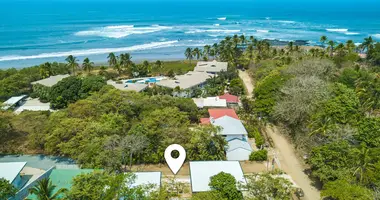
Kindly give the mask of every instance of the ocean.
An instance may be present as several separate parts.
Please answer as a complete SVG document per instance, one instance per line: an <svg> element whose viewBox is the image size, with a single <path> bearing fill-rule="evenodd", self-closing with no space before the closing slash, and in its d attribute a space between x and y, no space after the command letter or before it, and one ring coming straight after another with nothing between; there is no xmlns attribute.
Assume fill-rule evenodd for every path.
<svg viewBox="0 0 380 200"><path fill-rule="evenodd" d="M330 39L341 42L351 39L356 43L360 43L364 37L372 36L380 42L380 2L373 0L311 0L305 1L295 0L184 0L38 0L1 0L0 13L0 68L25 67L53 61L62 62L69 55L75 55L81 61L87 56L94 62L106 62L107 53L113 52L118 54L126 52L131 53L134 60L172 60L184 58L184 51L188 46L193 48L215 43L229 35L239 34L252 35L260 39L299 40L308 40L311 46L318 44L320 36L325 35Z"/></svg>

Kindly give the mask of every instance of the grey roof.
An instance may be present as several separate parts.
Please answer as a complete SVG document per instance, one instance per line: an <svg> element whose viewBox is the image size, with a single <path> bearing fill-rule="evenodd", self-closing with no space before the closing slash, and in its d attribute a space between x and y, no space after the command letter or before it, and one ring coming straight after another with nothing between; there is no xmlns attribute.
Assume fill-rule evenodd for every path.
<svg viewBox="0 0 380 200"><path fill-rule="evenodd" d="M17 108L14 112L14 113L18 114L24 111L24 110L35 111L54 111L50 109L50 103L43 103L38 100L40 99L34 98L36 99L31 98L27 98L24 104Z"/></svg>
<svg viewBox="0 0 380 200"><path fill-rule="evenodd" d="M133 187L144 185L153 184L156 186L153 188L158 189L161 185L161 172L135 172L136 177L135 181L132 185L132 187Z"/></svg>
<svg viewBox="0 0 380 200"><path fill-rule="evenodd" d="M106 84L114 86L117 89L125 91L134 91L139 92L143 90L149 86L147 84L139 83L126 83L126 81L121 81L124 82L120 84L115 82L115 81L110 80L106 82L108 83Z"/></svg>
<svg viewBox="0 0 380 200"><path fill-rule="evenodd" d="M217 119L211 119L210 122L215 126L220 126L222 129L220 134L223 135L246 135L248 134L244 126L240 120L228 116L224 116Z"/></svg>
<svg viewBox="0 0 380 200"><path fill-rule="evenodd" d="M237 161L190 161L190 172L191 184L192 192L202 192L210 190L209 183L212 176L216 175L221 172L228 173L235 177L236 181L246 185L246 180L245 180L243 172L239 162Z"/></svg>
<svg viewBox="0 0 380 200"><path fill-rule="evenodd" d="M8 180L11 184L14 180L19 174L26 164L26 162L0 162L0 178L3 178L7 180Z"/></svg>
<svg viewBox="0 0 380 200"><path fill-rule="evenodd" d="M2 102L3 107L1 107L5 110L6 110L16 104L20 101L22 100L26 97L28 96L24 95L20 95L22 96L18 96L12 97L3 103Z"/></svg>
<svg viewBox="0 0 380 200"><path fill-rule="evenodd" d="M49 87L51 87L56 84L63 79L68 77L71 76L67 74L65 75L61 75L51 76L47 78L37 81L30 83L33 84L38 84L36 83Z"/></svg>
<svg viewBox="0 0 380 200"><path fill-rule="evenodd" d="M196 67L195 67L194 71L203 72L209 72L214 73L222 71L227 71L228 63L226 62L218 62L215 60L211 61L200 61L198 62Z"/></svg>
<svg viewBox="0 0 380 200"><path fill-rule="evenodd" d="M226 151L229 152L233 151L240 148L243 149L247 150L248 151L252 151L252 149L250 145L247 141L244 141L240 139L236 138L233 139L229 141L228 142L228 147Z"/></svg>
<svg viewBox="0 0 380 200"><path fill-rule="evenodd" d="M162 80L156 83L157 85L174 89L175 88L178 86L182 89L188 89L192 87L200 85L203 83L205 83L208 78L210 78L210 74L209 74L205 72L197 72L191 71L183 75L176 76L175 79L172 79Z"/></svg>

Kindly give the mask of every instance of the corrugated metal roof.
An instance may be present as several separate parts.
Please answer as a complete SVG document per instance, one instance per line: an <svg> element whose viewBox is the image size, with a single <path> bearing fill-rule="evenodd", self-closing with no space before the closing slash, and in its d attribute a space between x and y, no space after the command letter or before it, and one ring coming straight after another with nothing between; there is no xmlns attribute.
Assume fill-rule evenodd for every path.
<svg viewBox="0 0 380 200"><path fill-rule="evenodd" d="M240 148L250 151L252 151L252 149L250 145L247 141L244 141L240 139L236 138L233 139L229 141L228 142L228 147L226 151L229 152L237 149Z"/></svg>
<svg viewBox="0 0 380 200"><path fill-rule="evenodd" d="M0 163L0 178L3 178L7 180L8 180L11 184L14 180L19 174L26 164L26 162L2 162L4 163Z"/></svg>
<svg viewBox="0 0 380 200"><path fill-rule="evenodd" d="M240 119L239 118L234 109L229 109L223 108L221 109L208 109L209 114L211 118L217 119L224 116L228 116L232 117L236 119Z"/></svg>
<svg viewBox="0 0 380 200"><path fill-rule="evenodd" d="M225 94L221 96L219 96L220 99L224 99L228 102L226 103L238 103L239 101L239 97L234 95L232 95L228 93Z"/></svg>
<svg viewBox="0 0 380 200"><path fill-rule="evenodd" d="M110 80L106 82L108 83L106 84L114 86L117 89L125 91L134 91L139 92L143 90L148 87L148 85L144 83L128 83L125 81L121 81L123 82L119 84L114 81Z"/></svg>
<svg viewBox="0 0 380 200"><path fill-rule="evenodd" d="M190 161L190 172L192 192L202 192L210 190L209 183L212 176L216 175L221 172L228 173L235 177L235 179L243 184L246 184L246 180L245 180L243 172L239 162L237 161Z"/></svg>
<svg viewBox="0 0 380 200"><path fill-rule="evenodd" d="M12 97L3 103L2 102L3 106L3 109L6 110L16 104L20 101L26 97L28 96L26 95L20 95L22 96L18 96Z"/></svg>
<svg viewBox="0 0 380 200"><path fill-rule="evenodd" d="M211 119L210 121L214 126L218 126L222 127L221 133L219 134L224 135L246 135L248 134L244 126L240 120L233 118L229 116L224 116L217 119Z"/></svg>

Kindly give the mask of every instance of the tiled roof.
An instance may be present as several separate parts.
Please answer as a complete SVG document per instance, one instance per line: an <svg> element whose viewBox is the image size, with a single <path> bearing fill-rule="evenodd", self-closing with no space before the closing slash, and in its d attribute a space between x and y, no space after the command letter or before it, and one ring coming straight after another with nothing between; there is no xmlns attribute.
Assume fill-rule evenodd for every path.
<svg viewBox="0 0 380 200"><path fill-rule="evenodd" d="M208 118L200 118L200 123L203 124L210 124L210 119Z"/></svg>

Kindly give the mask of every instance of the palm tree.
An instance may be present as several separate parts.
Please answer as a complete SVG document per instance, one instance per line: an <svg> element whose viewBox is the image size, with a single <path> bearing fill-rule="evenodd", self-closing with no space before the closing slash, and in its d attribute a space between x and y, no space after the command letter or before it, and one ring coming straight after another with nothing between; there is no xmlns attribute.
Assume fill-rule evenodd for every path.
<svg viewBox="0 0 380 200"><path fill-rule="evenodd" d="M42 78L46 78L50 76L51 74L52 76L52 68L51 63L47 62L45 63L44 64L40 66L40 74Z"/></svg>
<svg viewBox="0 0 380 200"><path fill-rule="evenodd" d="M355 48L355 45L353 41L354 40L347 40L346 43L346 48L350 54Z"/></svg>
<svg viewBox="0 0 380 200"><path fill-rule="evenodd" d="M192 52L193 56L196 57L196 58L198 61L201 56L201 52L199 48L195 48Z"/></svg>
<svg viewBox="0 0 380 200"><path fill-rule="evenodd" d="M321 36L320 41L321 42L323 47L325 47L325 44L328 39L327 36Z"/></svg>
<svg viewBox="0 0 380 200"><path fill-rule="evenodd" d="M240 42L243 44L247 43L245 42L247 41L245 36L244 35L240 35L239 39L240 37Z"/></svg>
<svg viewBox="0 0 380 200"><path fill-rule="evenodd" d="M82 65L83 69L89 72L91 72L92 68L93 70L93 64L95 63L91 62L90 62L89 58L85 58Z"/></svg>
<svg viewBox="0 0 380 200"><path fill-rule="evenodd" d="M372 48L373 48L374 41L370 35L368 38L365 38L363 43L361 44L363 52L365 50L367 51L371 49Z"/></svg>
<svg viewBox="0 0 380 200"><path fill-rule="evenodd" d="M364 144L362 144L360 150L356 152L356 157L357 157L355 165L356 165L356 167L354 172L355 173L353 174L360 178L359 179L360 183L363 183L363 178L367 169L367 168L370 164L371 156L370 158L369 152L369 148Z"/></svg>
<svg viewBox="0 0 380 200"><path fill-rule="evenodd" d="M155 67L158 69L162 69L163 67L163 62L159 60L158 59L155 63Z"/></svg>
<svg viewBox="0 0 380 200"><path fill-rule="evenodd" d="M75 76L75 72L79 65L78 65L76 57L75 57L71 55L70 55L65 59L67 63L67 67L68 65L71 69L72 67L72 71Z"/></svg>
<svg viewBox="0 0 380 200"><path fill-rule="evenodd" d="M191 65L191 61L193 58L193 52L192 48L187 48L185 52L186 60L187 58L190 62Z"/></svg>
<svg viewBox="0 0 380 200"><path fill-rule="evenodd" d="M332 58L333 54L335 45L335 42L331 40L328 42L330 49L330 55Z"/></svg>
<svg viewBox="0 0 380 200"><path fill-rule="evenodd" d="M288 43L288 48L289 52L292 52L293 50L294 42L292 41Z"/></svg>
<svg viewBox="0 0 380 200"><path fill-rule="evenodd" d="M203 53L207 58L208 61L210 55L211 47L210 45L205 45L203 51Z"/></svg>
<svg viewBox="0 0 380 200"><path fill-rule="evenodd" d="M108 58L108 62L110 67L115 67L116 64L117 66L117 58L114 53L109 53L108 57L106 58Z"/></svg>
<svg viewBox="0 0 380 200"><path fill-rule="evenodd" d="M38 200L52 200L59 199L59 196L64 193L68 191L66 188L60 188L57 192L53 193L56 187L56 186L52 184L51 180L48 178L44 178L46 179L42 179L36 183L38 184L32 188L29 189L29 193L32 194L36 195Z"/></svg>
<svg viewBox="0 0 380 200"><path fill-rule="evenodd" d="M132 56L128 53L124 53L126 54L121 54L120 57L120 64L122 68L129 69L132 64Z"/></svg>

